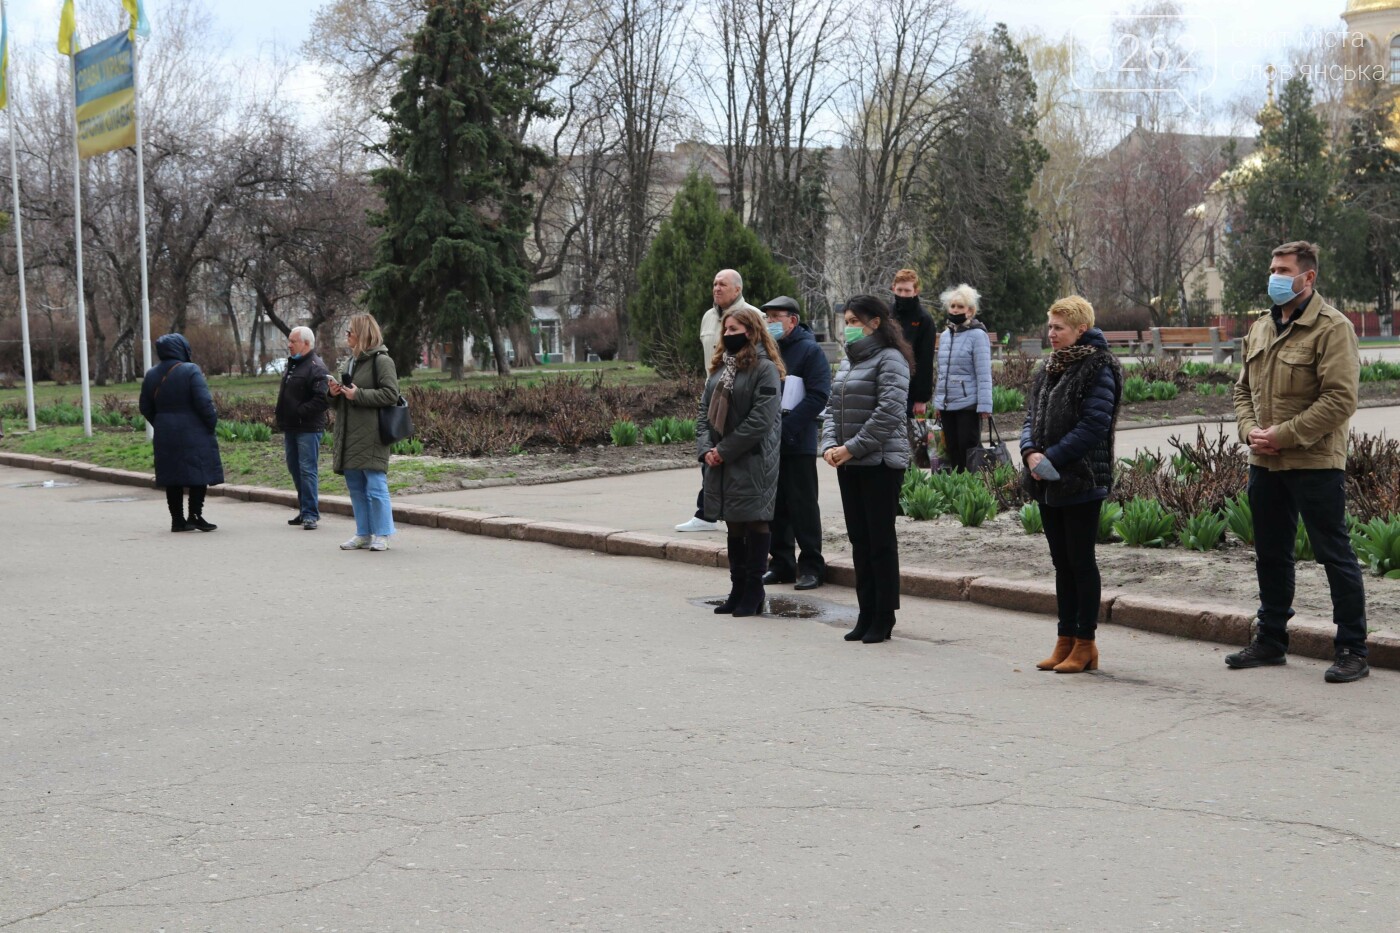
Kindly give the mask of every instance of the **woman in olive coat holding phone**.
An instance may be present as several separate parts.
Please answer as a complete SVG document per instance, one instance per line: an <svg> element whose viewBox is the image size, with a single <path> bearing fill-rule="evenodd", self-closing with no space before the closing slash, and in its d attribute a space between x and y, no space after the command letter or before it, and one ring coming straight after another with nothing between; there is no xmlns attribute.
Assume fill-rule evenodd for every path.
<svg viewBox="0 0 1400 933"><path fill-rule="evenodd" d="M383 342L381 329L370 314L358 314L351 318L346 334L351 353L338 377L328 382L332 409L335 413L333 470L344 475L353 508L356 525L356 535L340 545L342 550L388 550L388 537L395 533L387 481L390 445L380 439L378 409L395 406L400 396L395 366Z"/></svg>

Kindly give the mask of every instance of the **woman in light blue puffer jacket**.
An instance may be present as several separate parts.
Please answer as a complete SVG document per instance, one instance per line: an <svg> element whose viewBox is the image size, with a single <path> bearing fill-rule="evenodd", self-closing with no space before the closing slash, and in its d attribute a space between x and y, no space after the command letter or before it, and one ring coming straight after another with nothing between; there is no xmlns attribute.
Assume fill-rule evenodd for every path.
<svg viewBox="0 0 1400 933"><path fill-rule="evenodd" d="M899 569L895 519L905 470L911 462L906 408L913 353L890 309L879 298L859 295L848 302L845 312L846 357L835 375L823 422L820 452L827 463L836 468L853 560L860 613L856 627L845 636L846 640L874 644L889 639L899 604Z"/></svg>
<svg viewBox="0 0 1400 933"><path fill-rule="evenodd" d="M941 421L950 469L965 469L967 451L979 445L982 427L991 414L993 409L990 340L984 325L976 319L980 294L968 284L962 284L941 294L940 301L947 313L948 327L941 333L936 352L937 366L934 401L935 415Z"/></svg>

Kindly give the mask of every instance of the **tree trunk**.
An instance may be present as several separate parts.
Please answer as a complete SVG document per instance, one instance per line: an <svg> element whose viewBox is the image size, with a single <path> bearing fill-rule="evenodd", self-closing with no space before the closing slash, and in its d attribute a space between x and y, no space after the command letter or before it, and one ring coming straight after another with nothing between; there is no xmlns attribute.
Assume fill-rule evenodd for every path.
<svg viewBox="0 0 1400 933"><path fill-rule="evenodd" d="M454 331L452 343L453 348L450 369L450 379L459 382L463 380L465 371L466 343L466 334L464 329L459 328Z"/></svg>
<svg viewBox="0 0 1400 933"><path fill-rule="evenodd" d="M492 345L492 351L498 374L504 376L511 374L512 369L506 354L502 332L498 319L495 308L488 305L483 309L487 320L488 330Z"/></svg>

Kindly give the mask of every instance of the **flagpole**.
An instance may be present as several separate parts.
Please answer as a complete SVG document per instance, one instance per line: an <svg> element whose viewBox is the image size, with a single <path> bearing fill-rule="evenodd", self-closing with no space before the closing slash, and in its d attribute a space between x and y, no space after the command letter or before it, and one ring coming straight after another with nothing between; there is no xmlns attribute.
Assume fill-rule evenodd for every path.
<svg viewBox="0 0 1400 933"><path fill-rule="evenodd" d="M10 159L12 182L13 216L18 274L23 367L25 381L28 430L33 433L37 428L27 302L27 298L21 215L20 192L17 169L16 143L13 116L14 90L8 71L8 59L3 77L7 99L5 107L10 148ZM0 17L7 17L6 3L0 0Z"/></svg>
<svg viewBox="0 0 1400 933"><path fill-rule="evenodd" d="M149 371L153 364L152 353L147 248L146 204L144 181L143 128L140 101L139 66L139 45L133 37L132 44L132 68L136 161L136 189L138 205L138 218L141 294L141 318L143 349L143 371ZM153 426L147 424L147 436L153 437Z"/></svg>
<svg viewBox="0 0 1400 933"><path fill-rule="evenodd" d="M84 286L81 187L81 167L82 163L78 135L79 131L77 111L77 80L76 57L78 42L76 28L73 34L73 48L70 56L70 70L73 92L72 101L74 121L73 151L75 160L74 166L75 255L77 287L78 339L84 436L92 437L91 403Z"/></svg>

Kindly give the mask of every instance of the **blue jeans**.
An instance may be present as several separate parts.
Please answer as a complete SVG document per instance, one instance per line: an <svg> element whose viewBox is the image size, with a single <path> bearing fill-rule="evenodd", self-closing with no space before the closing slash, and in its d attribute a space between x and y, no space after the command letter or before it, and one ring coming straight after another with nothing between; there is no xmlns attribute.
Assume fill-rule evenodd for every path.
<svg viewBox="0 0 1400 933"><path fill-rule="evenodd" d="M1295 593L1295 542L1299 518L1307 530L1317 563L1323 564L1328 580L1336 629L1335 645L1365 657L1367 628L1363 576L1351 543L1345 517L1345 472L1339 469L1305 469L1272 471L1253 466L1249 468L1248 499L1252 511L1255 534L1256 568L1260 591L1259 630L1262 636L1286 648L1288 644L1287 623L1294 615L1292 605Z"/></svg>
<svg viewBox="0 0 1400 933"><path fill-rule="evenodd" d="M395 534L392 516L392 510L387 483L387 473L382 471L354 469L346 469L344 474L355 517L357 536L375 535L384 536Z"/></svg>
<svg viewBox="0 0 1400 933"><path fill-rule="evenodd" d="M319 521L318 478L318 461L322 432L284 432L284 447L287 466L296 488L301 518L305 521Z"/></svg>

